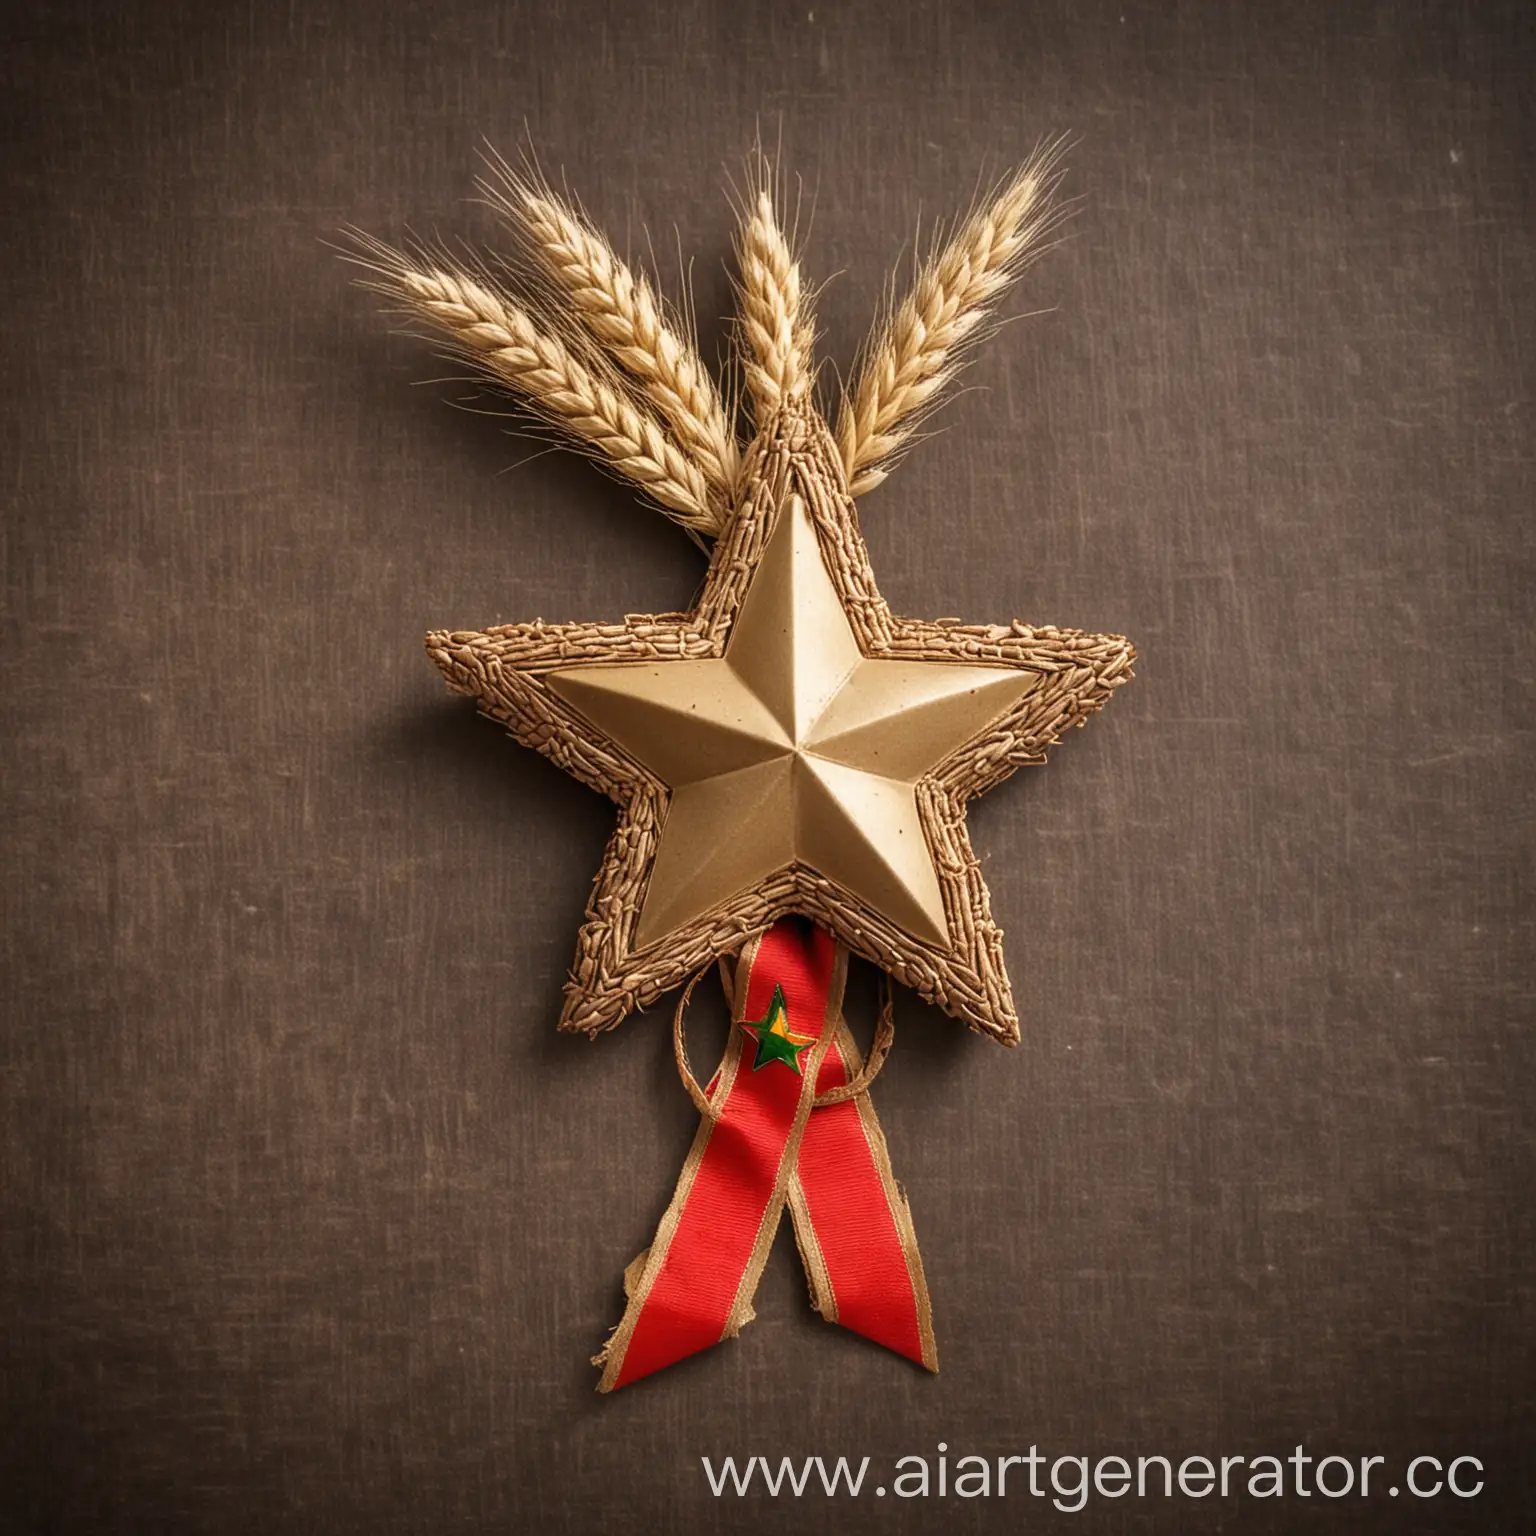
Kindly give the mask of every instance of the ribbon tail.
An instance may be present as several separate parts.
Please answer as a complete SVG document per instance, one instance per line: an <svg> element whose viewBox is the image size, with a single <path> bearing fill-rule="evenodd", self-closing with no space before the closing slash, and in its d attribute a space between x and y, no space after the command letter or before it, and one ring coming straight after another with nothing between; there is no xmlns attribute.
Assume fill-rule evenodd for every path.
<svg viewBox="0 0 1536 1536"><path fill-rule="evenodd" d="M907 1198L894 1178L884 1134L868 1091L848 1101L814 1109L805 1130L787 1198L814 1305L823 1318L858 1333L936 1372L938 1367L929 1295ZM840 1014L816 1081L818 1094L848 1082L863 1064L862 1054Z"/></svg>

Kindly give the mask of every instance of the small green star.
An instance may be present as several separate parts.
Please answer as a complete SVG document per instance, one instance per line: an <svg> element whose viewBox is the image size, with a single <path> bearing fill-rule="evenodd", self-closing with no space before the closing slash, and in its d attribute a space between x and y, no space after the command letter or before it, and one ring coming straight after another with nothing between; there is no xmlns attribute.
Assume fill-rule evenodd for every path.
<svg viewBox="0 0 1536 1536"><path fill-rule="evenodd" d="M814 1043L814 1037L792 1034L788 1027L787 1009L781 986L777 985L765 1019L752 1023L742 1021L741 1028L756 1041L756 1053L753 1065L754 1072L773 1060L782 1062L798 1075L803 1075L799 1057L801 1052Z"/></svg>

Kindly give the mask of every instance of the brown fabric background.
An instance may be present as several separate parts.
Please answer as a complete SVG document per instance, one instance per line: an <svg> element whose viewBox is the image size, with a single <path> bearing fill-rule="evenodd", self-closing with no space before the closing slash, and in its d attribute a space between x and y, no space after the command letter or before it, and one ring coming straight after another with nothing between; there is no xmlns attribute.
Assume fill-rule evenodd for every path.
<svg viewBox="0 0 1536 1536"><path fill-rule="evenodd" d="M1115 3L876 5L93 4L54 0L4 24L4 592L4 1526L85 1531L1309 1530L1521 1530L1531 1448L1531 332L1531 26L1520 5ZM687 541L590 469L447 407L426 348L395 339L320 241L342 222L495 239L492 216L469 200L480 136L513 150L525 128L616 240L676 271L684 252L712 349L728 302L726 179L760 127L804 181L828 358L847 366L903 242L1050 131L1073 130L1078 219L992 342L939 433L864 508L876 568L897 611L1123 630L1141 647L1140 677L1089 729L978 806L972 825L1009 943L1026 1042L1009 1054L903 997L897 1049L876 1093L933 1287L943 1375L933 1379L813 1319L785 1231L742 1339L606 1402L586 1361L620 1314L619 1273L651 1234L692 1132L659 1013L591 1044L553 1034L559 987L611 809L448 697L419 647L428 626L623 614L686 604L702 570ZM1130 1453L1478 1454L1490 1469L1481 1501L1094 1502L1073 1518L1030 1502L713 1500L698 1457L780 1453L927 1454Z"/></svg>

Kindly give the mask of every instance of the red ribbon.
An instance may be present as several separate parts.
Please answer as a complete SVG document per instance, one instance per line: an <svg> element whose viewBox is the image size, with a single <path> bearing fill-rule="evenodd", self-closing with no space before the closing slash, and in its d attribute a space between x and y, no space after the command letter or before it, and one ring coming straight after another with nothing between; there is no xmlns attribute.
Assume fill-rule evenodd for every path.
<svg viewBox="0 0 1536 1536"><path fill-rule="evenodd" d="M734 1020L728 1047L708 1091L709 1105L653 1243L626 1271L627 1311L596 1363L604 1367L599 1391L614 1390L738 1333L753 1316L751 1302L786 1203L789 1207L819 1313L931 1369L937 1369L928 1296L907 1203L894 1180L882 1131L867 1092L839 1103L815 1108L814 1097L849 1081L863 1062L840 1011L848 954L830 935L802 919L784 919L743 951L736 970ZM778 1053L762 1053L743 1026L771 1020L776 989L781 990L788 1032L807 1043L791 1064Z"/></svg>

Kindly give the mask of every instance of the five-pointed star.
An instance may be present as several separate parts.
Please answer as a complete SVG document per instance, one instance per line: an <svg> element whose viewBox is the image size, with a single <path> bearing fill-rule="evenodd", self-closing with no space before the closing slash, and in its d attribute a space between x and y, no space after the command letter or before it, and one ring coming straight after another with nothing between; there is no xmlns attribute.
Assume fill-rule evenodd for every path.
<svg viewBox="0 0 1536 1536"><path fill-rule="evenodd" d="M629 618L621 625L531 624L429 635L427 648L449 681L519 738L619 803L621 817L597 878L566 996L562 1027L592 1032L616 1023L790 911L814 918L845 944L974 1027L1012 1044L1018 1027L984 882L965 830L964 802L1043 754L1068 725L1079 724L1129 678L1133 649L1123 638L1047 628L897 620L879 597L831 436L813 411L784 410L749 451L741 502L717 543L698 606L690 614Z"/></svg>
<svg viewBox="0 0 1536 1536"><path fill-rule="evenodd" d="M922 940L943 945L949 936L937 871L917 813L916 782L1040 682L1040 674L1003 668L864 657L829 574L802 496L791 494L772 528L721 658L626 667L588 666L553 673L548 685L664 782L672 795L634 938L643 947L797 861L833 880Z"/></svg>
<svg viewBox="0 0 1536 1536"><path fill-rule="evenodd" d="M799 1058L801 1053L815 1042L813 1037L795 1034L788 1028L788 1015L782 988L776 985L766 1018L752 1023L743 1021L740 1028L756 1042L753 1070L757 1070L774 1061L781 1062L799 1075L803 1075Z"/></svg>

